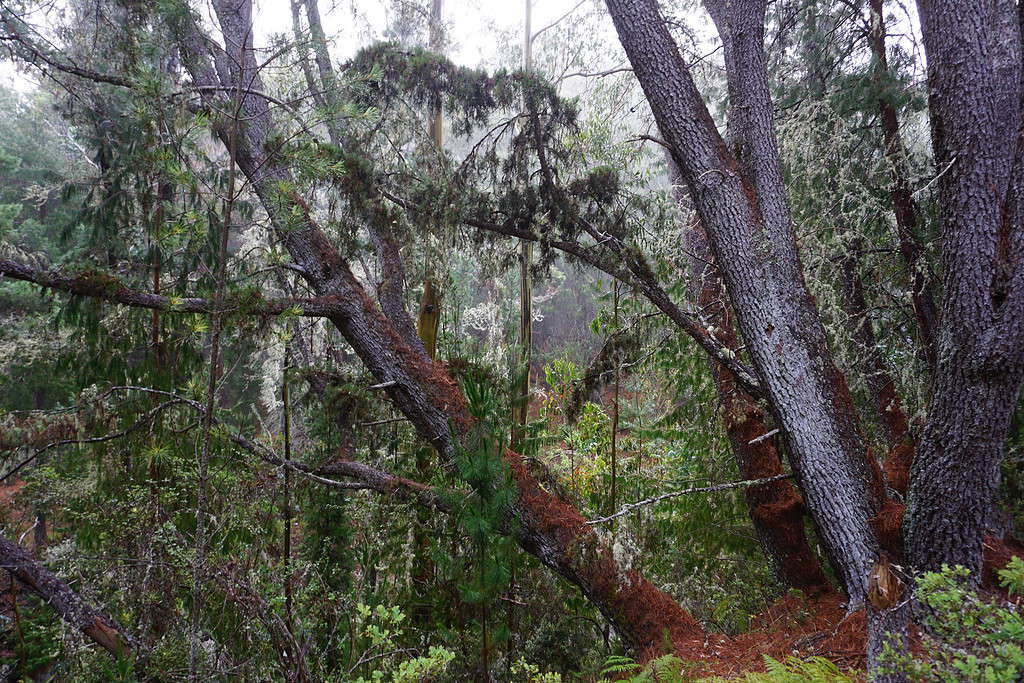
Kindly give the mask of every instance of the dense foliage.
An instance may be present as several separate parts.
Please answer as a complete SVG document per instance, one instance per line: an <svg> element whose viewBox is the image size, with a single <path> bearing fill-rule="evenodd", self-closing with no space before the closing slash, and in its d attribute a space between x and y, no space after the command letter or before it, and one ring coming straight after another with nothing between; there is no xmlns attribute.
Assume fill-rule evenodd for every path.
<svg viewBox="0 0 1024 683"><path fill-rule="evenodd" d="M680 192L636 80L624 69L602 5L581 3L533 37L534 67L522 70L516 35L498 38L490 68L469 68L417 43L429 28L429 3L394 1L373 42L356 51L325 40L315 2L292 2L294 27L262 26L258 88L199 85L186 27L207 21L188 2L71 2L59 11L40 1L0 7L3 57L23 71L23 85L0 92L0 276L0 535L20 544L143 645L111 657L12 578L0 610L0 670L13 680L635 680L842 681L864 669L863 621L853 658L841 646L816 648L846 617L835 589L821 584L799 601L766 536L748 470L737 448L760 442L783 454L789 447L765 396L748 399L764 430L738 441L731 399L698 336L732 334L728 357L746 363L723 300L701 301L694 200ZM873 459L917 438L926 419L932 379L912 296L914 271L934 290L942 275L935 168L927 135L923 65L913 35L893 46L883 75L869 45L870 12L852 3L773 2L766 23L779 150L805 274ZM1022 670L1021 563L1009 563L1000 586L969 584L963 567L916 578L925 655L891 650L885 664L922 680L1015 680ZM580 513L575 529L593 529L602 566L649 581L711 631L727 669L679 655L668 628L643 652L613 627L622 615L571 583L523 531L520 463L541 491ZM442 291L437 363L411 366L463 398L469 428L447 415L455 446L444 454L394 399L402 381L383 380L337 322L341 305L389 320L396 299L405 319L381 355L404 359L411 344L402 335L430 280ZM724 127L727 91L719 38L689 30L702 10L684 1L667 20ZM918 261L901 261L892 215L893 164L877 117L880 99L898 114L905 147L901 171L916 190ZM1015 549L1024 519L1024 411L1018 406L1007 444L992 540ZM344 259L366 300L321 296L289 248L314 225ZM535 241L532 364L520 368L519 237ZM521 462L508 459L512 410L524 371L533 380ZM800 498L792 527L810 539L807 557L842 589ZM238 149L268 121L263 143L265 186L246 171ZM735 655L743 636L788 629L793 638ZM425 121L441 109L448 139L436 146ZM658 301L668 301L698 322L696 335ZM224 41L215 70L232 74L231 41ZM829 600L838 622L826 627L811 615ZM560 539L554 504L538 525ZM256 96L269 113L246 118L243 103ZM567 542L569 557L591 552L579 535ZM780 466L767 480L788 481L793 468ZM326 257L324 281L343 270ZM893 2L885 16L908 24Z"/></svg>

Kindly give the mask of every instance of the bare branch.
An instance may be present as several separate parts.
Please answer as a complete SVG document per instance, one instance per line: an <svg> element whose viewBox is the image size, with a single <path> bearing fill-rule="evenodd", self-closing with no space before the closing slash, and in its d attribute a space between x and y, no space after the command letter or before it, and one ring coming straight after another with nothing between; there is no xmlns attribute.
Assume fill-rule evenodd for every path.
<svg viewBox="0 0 1024 683"><path fill-rule="evenodd" d="M529 39L531 43L539 37L544 32L556 26L575 12L580 7L585 4L587 0L580 0L576 5L566 12L560 17L549 24L541 28L532 34Z"/></svg>
<svg viewBox="0 0 1024 683"><path fill-rule="evenodd" d="M782 474L771 477L761 479L733 482L703 487L692 488L660 495L624 505L620 510L609 516L587 521L586 525L595 525L605 523L627 514L635 509L670 499L694 493L705 493L761 485L790 478L793 474Z"/></svg>
<svg viewBox="0 0 1024 683"><path fill-rule="evenodd" d="M628 67L623 67L621 68L615 68L604 71L594 72L575 72L562 75L558 80L560 81L574 77L591 78L604 77L620 73L632 73L633 69Z"/></svg>

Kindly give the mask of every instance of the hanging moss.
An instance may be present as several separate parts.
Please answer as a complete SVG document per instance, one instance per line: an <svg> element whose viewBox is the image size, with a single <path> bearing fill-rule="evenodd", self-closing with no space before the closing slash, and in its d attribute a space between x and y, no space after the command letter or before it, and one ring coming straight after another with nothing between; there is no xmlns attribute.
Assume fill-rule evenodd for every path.
<svg viewBox="0 0 1024 683"><path fill-rule="evenodd" d="M353 100L365 107L386 107L401 99L423 109L442 107L451 120L455 134L466 135L474 126L483 125L493 112L517 110L524 101L543 111L550 123L561 126L574 124L577 114L575 103L559 97L553 85L543 79L518 71L501 70L493 74L457 65L444 57L421 48L405 49L394 43L379 43L360 51L348 64L347 74L352 80Z"/></svg>

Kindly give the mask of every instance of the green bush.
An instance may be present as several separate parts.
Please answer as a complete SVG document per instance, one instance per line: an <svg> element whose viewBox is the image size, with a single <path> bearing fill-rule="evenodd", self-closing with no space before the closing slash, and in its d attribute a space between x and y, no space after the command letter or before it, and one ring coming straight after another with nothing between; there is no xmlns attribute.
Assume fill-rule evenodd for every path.
<svg viewBox="0 0 1024 683"><path fill-rule="evenodd" d="M961 566L951 568L944 566L942 571L925 573L917 579L916 596L922 611L920 625L924 634L924 652L916 656L887 647L882 659L883 671L904 672L912 681L983 681L987 683L1018 682L1024 674L1024 626L1019 601L1009 602L983 599L968 586L969 570ZM1017 556L999 573L1002 584L1012 597L1024 594L1024 561Z"/></svg>

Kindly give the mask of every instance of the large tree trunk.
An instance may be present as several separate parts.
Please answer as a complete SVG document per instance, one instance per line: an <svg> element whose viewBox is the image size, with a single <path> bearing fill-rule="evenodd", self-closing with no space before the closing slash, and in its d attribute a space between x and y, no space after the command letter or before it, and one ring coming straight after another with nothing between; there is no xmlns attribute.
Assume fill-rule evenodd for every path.
<svg viewBox="0 0 1024 683"><path fill-rule="evenodd" d="M938 173L943 260L942 328L938 336L938 362L928 419L911 473L906 529L908 558L915 570L937 570L944 564L967 566L977 582L981 575L983 539L998 484L1008 427L1024 375L1024 233L1021 226L1021 40L1019 18L1011 0L922 1L918 3L927 58L933 145Z"/></svg>
<svg viewBox="0 0 1024 683"><path fill-rule="evenodd" d="M869 521L879 507L883 493L880 472L866 456L849 392L828 351L824 330L804 281L788 211L772 129L772 109L764 73L762 35L764 2L732 2L735 15L727 38L727 65L732 62L729 87L731 108L738 118L734 123L744 162L741 167L722 139L660 14L655 0L610 0L606 1L623 46L651 106L663 138L671 145L719 264L746 346L787 442L805 499L821 537L853 604L863 604L867 594L867 576L877 557L878 545ZM748 178L743 166L753 171Z"/></svg>
<svg viewBox="0 0 1024 683"><path fill-rule="evenodd" d="M806 508L801 497L789 481L777 481L747 488L745 494L750 516L763 549L777 576L786 586L807 590L819 590L828 586L828 581L807 540L804 521ZM782 464L768 416L758 402L740 386L730 369L708 358L726 431L734 458L743 478L748 480L769 478L782 473ZM686 239L691 268L691 297L704 317L702 321L719 341L739 356L741 344L735 331L730 307L703 226L695 220L687 230ZM689 209L679 170L669 155L667 161L677 203L685 212Z"/></svg>

